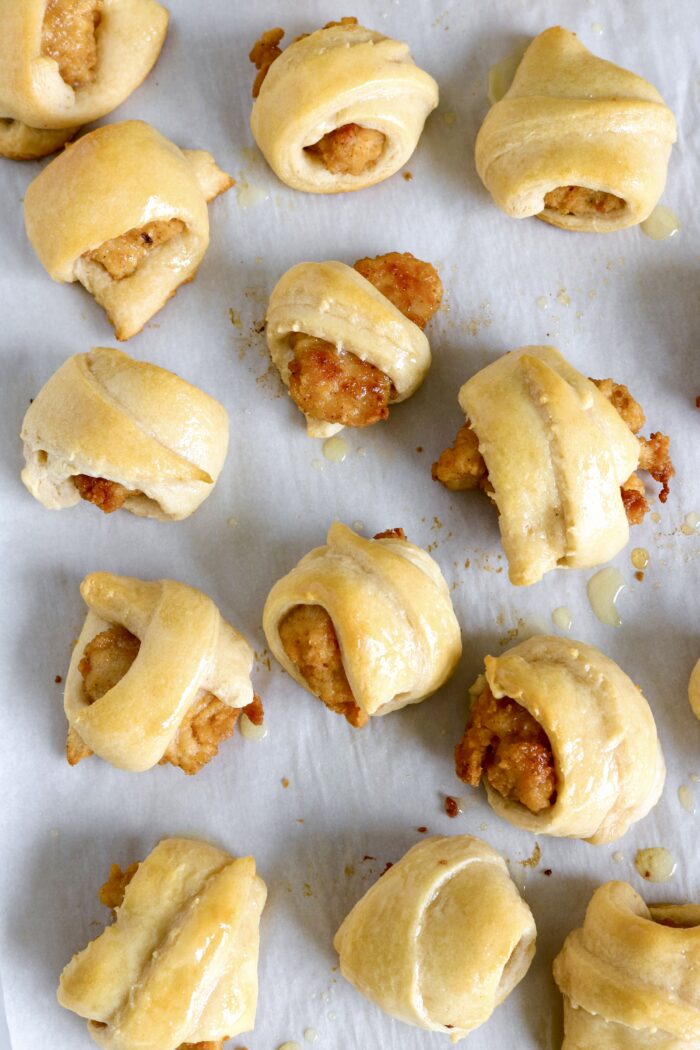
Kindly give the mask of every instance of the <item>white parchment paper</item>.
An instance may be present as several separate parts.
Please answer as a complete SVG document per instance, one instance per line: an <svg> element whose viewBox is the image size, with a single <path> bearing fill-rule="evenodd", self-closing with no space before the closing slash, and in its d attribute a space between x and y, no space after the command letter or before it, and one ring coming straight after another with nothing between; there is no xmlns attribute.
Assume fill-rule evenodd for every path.
<svg viewBox="0 0 700 1050"><path fill-rule="evenodd" d="M13 1050L80 1050L91 1045L82 1021L56 1005L55 990L61 968L109 918L95 896L113 861L128 865L166 835L202 836L236 853L253 853L270 890L263 918L258 1026L231 1045L271 1050L313 1028L323 1049L433 1048L447 1041L388 1019L340 978L330 941L342 918L384 868L421 837L419 831L480 834L509 857L538 923L538 954L528 977L469 1043L471 1049L557 1047L560 999L551 979L551 962L568 931L579 923L594 886L611 878L627 879L650 900L700 898L699 819L680 806L677 788L688 783L700 806L700 728L685 698L688 675L700 651L698 538L679 531L686 514L700 510L697 303L698 61L692 49L700 12L694 0L427 2L357 0L347 8L324 1L169 0L172 25L158 66L143 87L109 119L144 118L182 146L209 148L239 184L211 208L212 243L198 275L125 350L171 369L220 398L230 413L233 442L215 493L192 518L180 524L158 524L121 513L106 517L86 505L59 513L45 511L20 485L19 425L29 400L69 354L116 343L102 312L79 286L54 285L34 257L24 234L20 200L40 164L0 163L2 436L1 447L4 631L2 983ZM599 624L586 599L587 572L556 572L531 589L514 589L507 580L494 513L485 498L448 493L430 480L430 464L461 424L456 392L467 377L509 348L551 341L584 373L626 382L647 411L648 427L670 433L677 472L669 502L633 533L632 545L614 561L629 584L620 601L622 628ZM542 860L534 871L518 863L533 854L534 838L496 819L483 798L455 780L452 755L465 721L466 693L486 654L541 624L562 604L573 611L572 636L601 647L641 685L656 715L669 769L665 793L655 811L612 847L542 838ZM540 30L558 22L576 31L592 50L647 77L660 89L680 121L664 199L684 224L676 239L655 244L636 229L605 236L570 235L533 220L515 222L496 209L474 173L473 140L486 110L485 83L489 66ZM169 766L130 776L94 758L71 770L65 762L61 684L85 611L77 589L85 573L100 568L154 579L166 575L201 587L249 638L260 655L254 681L265 702L269 736L257 745L236 735L195 779ZM323 538L333 518L362 525L367 535L395 525L433 551L450 583L464 635L464 660L439 696L355 732L269 663L260 626L262 604L272 583ZM340 197L302 196L280 185L254 149L248 125L252 77L247 51L263 29L282 24L288 39L346 14L410 43L417 61L440 81L441 101L407 170L373 189ZM392 410L389 424L343 434L350 450L345 463L328 463L270 368L259 327L269 292L282 271L301 259L354 259L397 249L437 262L447 291L444 308L430 326L433 368L416 397ZM679 865L673 880L664 886L645 885L632 867L637 847L667 845ZM649 549L651 561L643 583L636 582L629 555L633 544ZM445 793L470 797L460 818L449 820L443 808Z"/></svg>

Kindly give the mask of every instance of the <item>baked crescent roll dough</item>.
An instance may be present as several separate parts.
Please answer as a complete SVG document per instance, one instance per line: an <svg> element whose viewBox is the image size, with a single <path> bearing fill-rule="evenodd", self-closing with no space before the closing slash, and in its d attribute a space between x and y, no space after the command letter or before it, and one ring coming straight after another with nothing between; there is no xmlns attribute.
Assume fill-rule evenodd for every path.
<svg viewBox="0 0 700 1050"><path fill-rule="evenodd" d="M232 179L218 168L209 154L203 151L183 151L143 121L128 121L101 127L78 140L50 163L27 188L24 203L25 224L29 240L50 277L59 282L80 281L105 310L119 340L125 340L136 334L176 291L179 286L193 278L210 241L207 202L232 185ZM177 233L141 259L133 271L117 278L91 254L126 233L137 233L153 223L177 223Z"/></svg>
<svg viewBox="0 0 700 1050"><path fill-rule="evenodd" d="M57 995L59 1004L87 1019L91 1038L106 1050L175 1050L184 1043L215 1042L254 1028L258 987L259 919L266 900L266 885L258 875L253 857L237 858L202 841L175 838L162 840L138 868L128 884L114 923L72 959L62 972Z"/></svg>
<svg viewBox="0 0 700 1050"><path fill-rule="evenodd" d="M689 680L688 687L688 696L691 707L696 716L700 719L700 660L698 660L694 667Z"/></svg>
<svg viewBox="0 0 700 1050"><path fill-rule="evenodd" d="M289 574L275 584L266 600L262 623L270 650L285 670L304 688L310 687L295 664L289 657L280 639L280 623L295 606L320 606L330 616L340 647L343 667L356 704L366 716L382 715L424 699L437 690L453 673L461 654L461 636L446 584L438 566L425 551L402 538L365 539L337 521L329 528L326 545L310 551Z"/></svg>
<svg viewBox="0 0 700 1050"><path fill-rule="evenodd" d="M430 345L425 334L364 277L353 268L336 261L298 263L282 276L271 294L266 317L266 339L271 356L287 388L290 382L289 365L295 355L288 339L292 333L301 332L327 341L378 368L392 380L397 394L392 403L403 401L410 397L424 380L431 363ZM312 437L325 438L343 429L343 425L307 417L307 433Z"/></svg>
<svg viewBox="0 0 700 1050"><path fill-rule="evenodd" d="M553 346L527 346L504 355L468 380L459 391L459 402L479 440L479 450L485 462L498 511L502 543L509 563L509 580L517 586L537 583L545 573L558 566L585 568L603 563L614 557L628 542L629 527L620 489L639 464L639 443L609 400L595 385L570 365Z"/></svg>
<svg viewBox="0 0 700 1050"><path fill-rule="evenodd" d="M484 779L490 805L506 821L535 833L581 838L596 844L611 842L623 836L632 824L646 815L660 798L665 778L665 766L653 716L640 690L614 662L590 645L557 636L534 636L497 657L485 656L485 680L494 698L506 697L515 701L537 721L546 734L553 754L556 778L556 800L536 814L517 801L504 797ZM481 692L484 682L481 677L471 692Z"/></svg>
<svg viewBox="0 0 700 1050"><path fill-rule="evenodd" d="M0 156L15 160L31 160L43 157L58 150L76 134L79 129L75 128L48 130L32 128L16 120L0 118Z"/></svg>
<svg viewBox="0 0 700 1050"><path fill-rule="evenodd" d="M490 109L476 139L476 164L479 175L497 204L510 216L518 218L534 216L571 231L606 232L638 224L648 217L663 192L671 147L676 138L676 121L657 90L643 79L591 54L572 32L556 26L538 35L527 49L507 94ZM602 202L574 215L546 205L545 195L559 188L577 187L612 195L625 203L607 212Z"/></svg>
<svg viewBox="0 0 700 1050"><path fill-rule="evenodd" d="M46 383L26 412L21 431L26 465L20 477L31 494L49 509L63 509L81 501L73 477L82 474L116 482L132 492L122 506L136 515L166 520L180 520L193 513L211 492L225 460L228 444L228 416L223 406L202 391L165 369L131 358L117 349L97 348L88 353L71 356Z"/></svg>
<svg viewBox="0 0 700 1050"><path fill-rule="evenodd" d="M244 638L223 618L215 604L199 590L171 580L147 582L102 572L88 575L79 588L89 611L72 655L64 692L64 709L71 729L89 749L116 767L133 772L145 771L158 763L176 735L187 712L204 691L212 693L224 704L239 709L248 706L254 698L250 677L254 653ZM137 657L125 675L99 699L91 703L78 667L89 641L115 624L124 627L141 642Z"/></svg>
<svg viewBox="0 0 700 1050"><path fill-rule="evenodd" d="M465 835L427 838L413 847L376 882L346 917L334 939L343 976L363 994L392 1017L424 1029L449 1034L455 1042L486 1021L526 974L535 952L536 929L533 917L510 877L503 857L484 841Z"/></svg>
<svg viewBox="0 0 700 1050"><path fill-rule="evenodd" d="M291 188L316 193L336 193L366 188L391 176L407 162L417 146L427 115L438 105L438 86L431 76L414 64L408 45L358 25L323 28L290 44L270 67L251 112L252 135L275 174ZM384 149L375 164L358 174L331 172L318 159L304 150L337 128L352 123L385 134Z"/></svg>
<svg viewBox="0 0 700 1050"><path fill-rule="evenodd" d="M700 1044L700 904L648 906L628 883L613 881L600 885L591 898L582 927L570 933L554 963L554 978L564 997L565 1038L561 1050L695 1050Z"/></svg>
<svg viewBox="0 0 700 1050"><path fill-rule="evenodd" d="M0 154L21 159L45 155L56 150L84 124L99 119L120 105L143 81L157 60L167 31L168 11L154 0L96 0L94 7L99 19L95 33L96 53L94 76L75 88L62 77L58 61L42 51L42 32L48 0L0 0L0 116L19 122L19 127L0 135ZM64 42L73 28L68 10L65 16ZM63 136L56 134L57 129L63 129Z"/></svg>

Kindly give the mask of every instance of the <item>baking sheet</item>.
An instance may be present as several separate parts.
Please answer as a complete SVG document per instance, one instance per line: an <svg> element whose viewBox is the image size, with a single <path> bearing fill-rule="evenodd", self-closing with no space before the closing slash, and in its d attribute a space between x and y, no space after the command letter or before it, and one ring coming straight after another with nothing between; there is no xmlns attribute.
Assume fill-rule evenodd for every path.
<svg viewBox="0 0 700 1050"><path fill-rule="evenodd" d="M160 524L120 514L105 518L87 505L52 514L33 501L20 484L20 420L32 395L68 355L116 343L102 312L80 287L52 284L24 237L20 201L39 164L0 164L2 341L2 508L5 687L2 979L13 1050L91 1046L82 1021L56 1005L55 989L61 968L108 919L95 894L113 861L128 865L166 835L196 835L256 858L270 891L263 924L257 1030L230 1045L266 1050L315 1030L318 1047L346 1050L370 1046L416 1050L446 1044L446 1040L388 1019L340 978L330 941L343 916L385 867L421 837L419 831L480 834L509 858L538 924L538 955L526 979L485 1026L469 1037L470 1049L558 1047L559 998L550 976L552 959L599 882L623 877L650 900L700 898L699 819L680 806L677 789L689 783L700 806L700 728L686 702L687 675L700 652L698 537L681 533L685 514L700 510L698 459L697 235L698 66L688 46L699 17L694 1L459 3L355 0L350 11L333 4L170 0L172 24L160 62L144 86L109 119L145 118L182 146L209 148L239 184L211 208L212 243L198 275L125 350L174 370L221 399L231 415L232 449L214 494L193 517L179 524ZM632 543L615 561L626 580L619 630L598 623L585 597L589 572L556 572L529 590L509 585L494 515L486 499L447 492L430 480L430 464L461 424L456 391L467 377L509 348L551 341L584 373L623 380L646 408L650 428L670 433L677 472L669 502L633 533ZM539 626L552 631L551 612L565 604L573 613L572 636L601 647L641 685L654 710L669 768L665 793L655 811L612 847L540 837L542 859L535 870L519 864L533 853L535 838L496 819L480 792L468 791L454 776L452 753L465 721L466 693L484 657ZM680 121L664 200L681 216L682 232L670 242L654 243L635 229L606 236L573 236L532 220L513 222L496 209L473 171L473 139L486 110L485 81L489 65L550 24L571 27L596 52L648 77L662 92ZM268 737L259 744L235 737L195 779L169 767L129 776L94 758L71 770L65 762L61 684L85 611L77 589L84 574L98 568L150 578L170 576L202 588L251 641L259 656L254 681L265 702ZM354 731L270 664L260 626L262 604L271 584L319 542L334 517L372 533L395 525L433 552L448 579L464 634L464 657L454 678L435 698ZM442 99L407 170L376 188L342 197L307 197L282 187L257 155L248 127L252 70L246 53L263 28L283 24L288 39L347 13L411 44L417 61L438 78ZM382 426L343 434L350 451L344 463L327 462L271 369L258 328L269 292L282 271L301 259L354 259L397 249L437 262L446 288L446 305L428 329L435 359L425 385ZM660 845L671 849L679 867L668 885L644 885L632 866L636 848ZM652 557L643 583L635 582L630 546L645 546ZM444 794L470 797L458 820L444 814Z"/></svg>

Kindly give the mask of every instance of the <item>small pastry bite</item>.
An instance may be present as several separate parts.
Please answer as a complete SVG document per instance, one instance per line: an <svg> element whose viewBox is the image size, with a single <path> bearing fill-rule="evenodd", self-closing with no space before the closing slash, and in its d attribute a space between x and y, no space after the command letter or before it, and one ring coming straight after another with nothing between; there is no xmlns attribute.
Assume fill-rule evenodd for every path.
<svg viewBox="0 0 700 1050"><path fill-rule="evenodd" d="M602 564L615 556L629 541L629 525L640 523L649 508L638 470L646 471L663 486L658 498L665 503L674 469L669 454L669 438L657 431L648 438L636 436L646 417L626 387L611 380L589 380L575 370L553 346L527 346L508 353L479 372L462 386L458 400L467 418L452 448L443 452L432 468L433 478L453 490L482 489L498 508L501 539L508 560L510 582L519 586L534 584L555 567L586 568Z"/></svg>
<svg viewBox="0 0 700 1050"><path fill-rule="evenodd" d="M222 404L166 369L130 358L117 349L99 348L70 357L47 382L27 410L21 429L26 464L20 477L31 494L48 509L61 509L78 504L82 498L109 514L121 507L137 515L162 520L180 520L192 514L212 491L225 460L228 444L228 416Z"/></svg>
<svg viewBox="0 0 700 1050"><path fill-rule="evenodd" d="M465 732L455 751L457 777L476 788L483 779L491 807L508 822L538 834L583 838L595 844L613 842L653 808L661 794L665 778L665 767L653 715L640 690L615 663L593 647L559 636L535 636L497 657L485 656L485 671L470 690L472 703Z"/></svg>
<svg viewBox="0 0 700 1050"><path fill-rule="evenodd" d="M258 989L259 924L267 893L264 881L257 875L254 857L237 858L207 843L189 839L163 839L144 860L133 864L123 871L115 863L99 893L100 902L113 909L113 923L72 958L61 974L57 995L60 1005L87 1019L90 1038L106 1050L221 1050L226 1040L254 1028Z"/></svg>
<svg viewBox="0 0 700 1050"><path fill-rule="evenodd" d="M126 340L138 333L175 293L181 284L192 281L209 244L208 203L234 183L205 150L181 150L143 121L126 121L99 128L83 137L51 162L28 186L23 204L27 235L41 263L55 282L80 282L105 310L118 340Z"/></svg>
<svg viewBox="0 0 700 1050"><path fill-rule="evenodd" d="M363 727L371 716L383 715L430 696L451 676L461 655L461 634L452 606L448 588L437 564L425 551L407 541L401 529L391 529L368 541L337 521L328 530L326 545L313 550L271 589L264 608L263 627L270 650L285 670L302 686L318 697L330 710L343 715L354 727Z"/></svg>
<svg viewBox="0 0 700 1050"><path fill-rule="evenodd" d="M157 0L0 0L0 155L15 159L35 159L56 151L76 134L80 126L98 119L115 109L141 84L157 60L167 32L168 12Z"/></svg>
<svg viewBox="0 0 700 1050"><path fill-rule="evenodd" d="M346 426L365 427L388 418L390 405L408 399L423 382L431 362L430 345L422 330L440 306L443 288L435 267L407 253L394 253L358 260L352 268L338 261L299 263L284 274L271 293L266 319L266 337L270 354L293 400L306 417L309 437L329 437Z"/></svg>
<svg viewBox="0 0 700 1050"><path fill-rule="evenodd" d="M688 687L688 696L691 707L695 715L700 719L700 660L698 660L694 667L689 680Z"/></svg>
<svg viewBox="0 0 700 1050"><path fill-rule="evenodd" d="M250 123L255 141L278 178L291 188L316 193L336 193L362 189L387 179L407 163L416 148L427 116L438 105L438 86L430 75L415 65L408 45L358 25L355 17L346 17L310 34L298 37L283 51L279 46L285 31L278 27L264 32L248 56L258 69L253 88L254 103Z"/></svg>
<svg viewBox="0 0 700 1050"><path fill-rule="evenodd" d="M700 904L647 904L626 882L610 881L596 889L587 908L583 926L570 933L553 965L554 978L564 998L564 1037L562 1050L693 1050L700 1045Z"/></svg>
<svg viewBox="0 0 700 1050"><path fill-rule="evenodd" d="M657 90L644 79L591 54L572 32L555 26L536 36L526 51L508 91L489 111L476 138L476 170L495 201L508 215L517 218L534 216L563 229L588 232L608 232L639 224L648 217L663 193L671 148L676 139L676 120Z"/></svg>
<svg viewBox="0 0 700 1050"><path fill-rule="evenodd" d="M454 1043L485 1022L524 977L535 954L536 927L533 917L510 877L503 857L483 840L466 835L424 838L383 874L347 915L334 939L342 974L355 988L393 1018L426 1030L448 1034Z"/></svg>
<svg viewBox="0 0 700 1050"><path fill-rule="evenodd" d="M72 655L65 686L64 707L69 726L66 751L71 766L93 753L121 769L140 773L159 763L176 765L187 774L195 774L217 754L219 744L232 735L238 715L245 712L255 724L262 724L263 710L250 681L254 653L244 638L223 618L214 603L199 590L171 580L149 582L105 573L92 573L83 580L80 590L89 611Z"/></svg>

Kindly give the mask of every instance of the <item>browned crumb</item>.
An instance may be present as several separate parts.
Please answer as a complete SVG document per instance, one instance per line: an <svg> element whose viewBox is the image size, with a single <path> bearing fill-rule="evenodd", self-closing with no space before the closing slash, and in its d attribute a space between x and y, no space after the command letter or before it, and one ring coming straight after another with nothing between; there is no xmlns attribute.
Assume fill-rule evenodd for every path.
<svg viewBox="0 0 700 1050"><path fill-rule="evenodd" d="M344 669L339 645L333 622L324 608L318 605L297 605L288 612L279 625L280 640L286 653L308 685L309 689L331 710L344 716L352 726L359 728L366 724L369 718L356 704Z"/></svg>
<svg viewBox="0 0 700 1050"><path fill-rule="evenodd" d="M449 795L445 797L445 811L449 818L456 818L459 814L460 811L459 804L455 798Z"/></svg>
<svg viewBox="0 0 700 1050"><path fill-rule="evenodd" d="M185 224L179 219L174 218L167 220L156 220L137 228L132 229L121 235L105 242L97 248L84 253L83 258L94 261L103 267L114 280L118 281L131 276L152 252L185 230Z"/></svg>
<svg viewBox="0 0 700 1050"><path fill-rule="evenodd" d="M411 321L423 329L439 308L443 293L442 283L436 270L431 264L416 258L410 253L391 252L374 258L364 258L354 263L354 268L364 277Z"/></svg>
<svg viewBox="0 0 700 1050"><path fill-rule="evenodd" d="M289 786L290 782L288 778L284 777L281 781L283 788L287 789Z"/></svg>
<svg viewBox="0 0 700 1050"><path fill-rule="evenodd" d="M61 675L56 675L54 679L55 684L61 684L63 680Z"/></svg>
<svg viewBox="0 0 700 1050"><path fill-rule="evenodd" d="M676 474L669 453L670 439L659 432L654 432L648 439L643 437L639 438L641 448L640 452L639 469L645 470L658 482L663 486L659 494L659 499L662 503L666 502L669 492L669 480Z"/></svg>
<svg viewBox="0 0 700 1050"><path fill-rule="evenodd" d="M552 869L548 868L543 870L542 874L548 877L552 876Z"/></svg>
<svg viewBox="0 0 700 1050"><path fill-rule="evenodd" d="M98 892L98 899L105 906L114 910L119 908L123 902L125 890L138 869L140 862L136 861L122 871L119 865L115 863L111 865L108 878Z"/></svg>
<svg viewBox="0 0 700 1050"><path fill-rule="evenodd" d="M411 181L413 178L413 174L409 171L407 171L403 173L403 179L406 181Z"/></svg>
<svg viewBox="0 0 700 1050"><path fill-rule="evenodd" d="M332 174L343 174L358 175L374 167L384 148L385 136L382 132L353 123L348 123L337 128L323 136L318 142L304 148L306 152L318 158L325 168Z"/></svg>
<svg viewBox="0 0 700 1050"><path fill-rule="evenodd" d="M645 495L645 489L644 484L637 474L633 473L626 481L621 488L621 496L628 521L630 525L636 525L641 523L649 509L649 505Z"/></svg>
<svg viewBox="0 0 700 1050"><path fill-rule="evenodd" d="M66 739L66 758L70 766L75 766L83 759L91 756L94 753L87 747L74 729L69 726Z"/></svg>
<svg viewBox="0 0 700 1050"><path fill-rule="evenodd" d="M600 380L590 379L611 403L633 434L637 434L645 422L645 415L639 403L634 399L625 385L616 383L613 379L608 378Z"/></svg>
<svg viewBox="0 0 700 1050"><path fill-rule="evenodd" d="M535 814L550 807L555 802L557 783L553 756L549 739L541 726L520 704L508 697L496 699L486 685L472 708L465 732L455 751L456 771L459 778L475 788L484 775L492 788L505 798L519 802Z"/></svg>
<svg viewBox="0 0 700 1050"><path fill-rule="evenodd" d="M96 75L97 55L96 30L101 20L102 0L48 0L42 27L41 54L58 62L60 76L66 84L76 90L94 81Z"/></svg>
<svg viewBox="0 0 700 1050"><path fill-rule="evenodd" d="M584 216L613 213L623 209L626 205L626 201L608 192L593 190L578 186L563 186L555 189L546 194L544 200L545 208L565 215Z"/></svg>
<svg viewBox="0 0 700 1050"><path fill-rule="evenodd" d="M416 832L423 834L427 833L428 829L427 826L420 826L416 828Z"/></svg>
<svg viewBox="0 0 700 1050"><path fill-rule="evenodd" d="M645 577L645 573L641 570L637 570L635 573L635 577L638 582L643 582Z"/></svg>
<svg viewBox="0 0 700 1050"><path fill-rule="evenodd" d="M443 451L438 460L432 467L432 477L451 490L459 491L479 488L486 489L488 485L488 473L486 465L478 447L478 438L467 420L458 432L453 446Z"/></svg>
<svg viewBox="0 0 700 1050"><path fill-rule="evenodd" d="M695 399L695 407L700 410L700 395L697 395Z"/></svg>
<svg viewBox="0 0 700 1050"><path fill-rule="evenodd" d="M192 704L158 764L171 764L181 769L188 775L194 775L217 754L219 745L233 733L240 710L223 703L219 698L209 692L204 692Z"/></svg>
<svg viewBox="0 0 700 1050"><path fill-rule="evenodd" d="M130 490L118 483L101 477L96 478L83 474L73 476L73 481L82 499L95 505L104 513L109 514L119 509L128 498L141 494L136 490Z"/></svg>
<svg viewBox="0 0 700 1050"><path fill-rule="evenodd" d="M242 714L245 714L253 725L258 726L262 725L264 720L264 711L262 702L259 696L256 693L252 702L242 710Z"/></svg>
<svg viewBox="0 0 700 1050"><path fill-rule="evenodd" d="M257 98L262 84L271 65L283 51L278 45L286 33L283 29L277 27L265 31L254 45L249 54L250 61L254 63L258 72L253 85L252 92L253 98Z"/></svg>
<svg viewBox="0 0 700 1050"><path fill-rule="evenodd" d="M399 527L382 531L382 532L375 534L373 538L376 540L388 538L394 538L402 540L406 539L405 533L403 529Z"/></svg>

